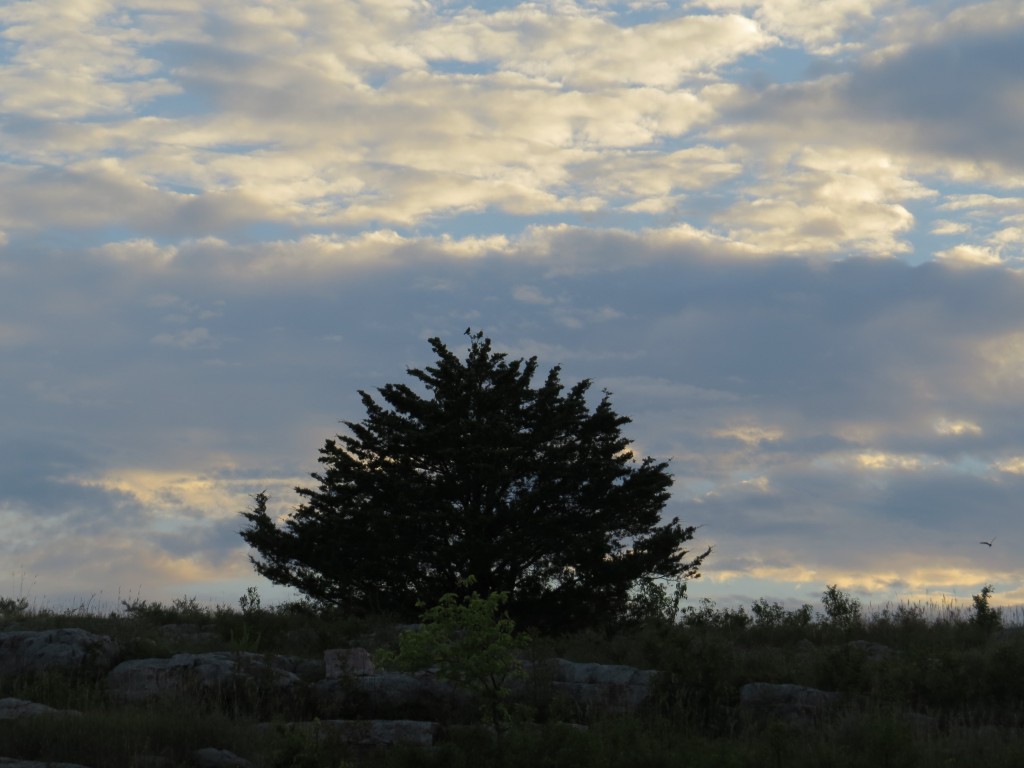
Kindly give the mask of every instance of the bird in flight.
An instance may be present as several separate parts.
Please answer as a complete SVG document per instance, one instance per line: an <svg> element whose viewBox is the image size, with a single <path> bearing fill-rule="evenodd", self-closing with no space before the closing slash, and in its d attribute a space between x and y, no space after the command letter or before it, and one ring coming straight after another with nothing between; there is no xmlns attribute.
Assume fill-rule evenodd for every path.
<svg viewBox="0 0 1024 768"><path fill-rule="evenodd" d="M985 545L991 548L993 544L997 537L995 536L989 541L980 541L979 544Z"/></svg>

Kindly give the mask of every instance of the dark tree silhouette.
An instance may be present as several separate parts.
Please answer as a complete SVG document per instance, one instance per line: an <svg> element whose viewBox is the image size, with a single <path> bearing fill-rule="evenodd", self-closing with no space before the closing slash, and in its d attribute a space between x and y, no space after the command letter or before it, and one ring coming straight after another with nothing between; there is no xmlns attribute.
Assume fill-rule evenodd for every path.
<svg viewBox="0 0 1024 768"><path fill-rule="evenodd" d="M540 387L532 388L537 358L512 360L492 350L491 340L467 330L470 345L464 362L435 337L429 342L438 359L433 366L406 371L430 393L425 397L406 384L387 384L377 390L384 404L360 390L367 417L360 422L343 422L349 433L326 441L320 452L317 488L295 488L305 501L278 526L268 515L266 493L257 494L241 537L260 555L251 559L257 571L275 583L293 586L314 600L353 612L392 611L404 616L416 615L418 600L433 605L447 592L462 593L466 577L475 576L477 592L509 592L509 611L518 621L551 629L595 625L618 621L629 613L630 595L663 579L694 579L710 549L688 560L683 547L696 529L660 519L672 485L667 463L648 458L636 461L620 428L631 420L613 411L607 391L593 411L587 407L588 379L565 390L555 366Z"/></svg>

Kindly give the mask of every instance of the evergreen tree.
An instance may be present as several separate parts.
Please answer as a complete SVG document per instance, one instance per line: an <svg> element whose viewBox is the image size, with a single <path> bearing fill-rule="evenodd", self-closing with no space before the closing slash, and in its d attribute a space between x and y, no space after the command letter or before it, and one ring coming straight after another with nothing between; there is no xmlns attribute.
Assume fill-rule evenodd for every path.
<svg viewBox="0 0 1024 768"><path fill-rule="evenodd" d="M425 397L406 384L387 384L376 390L384 404L360 390L367 417L360 422L342 422L350 433L327 440L320 452L317 488L295 488L304 501L279 527L267 514L267 494L258 494L241 535L260 555L251 559L257 571L275 583L292 586L318 602L354 612L389 611L415 617L418 603L434 604L448 593L461 593L471 576L479 593L508 592L510 613L520 622L550 628L589 626L620 620L629 614L630 595L661 580L694 578L709 550L687 561L683 544L692 539L695 528L660 520L672 480L665 462L634 458L620 428L631 421L612 410L607 391L593 411L586 406L589 379L565 389L556 366L537 389L531 386L537 367L537 358L512 360L492 350L491 341L467 329L471 344L464 362L435 337L429 342L438 359L435 365L406 371L430 393Z"/></svg>

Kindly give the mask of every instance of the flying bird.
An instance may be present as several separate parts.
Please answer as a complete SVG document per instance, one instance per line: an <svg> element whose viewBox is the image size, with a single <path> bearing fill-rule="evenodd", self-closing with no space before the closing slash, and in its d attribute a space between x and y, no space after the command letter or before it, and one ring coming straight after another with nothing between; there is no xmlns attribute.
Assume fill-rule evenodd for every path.
<svg viewBox="0 0 1024 768"><path fill-rule="evenodd" d="M980 541L979 544L985 545L991 548L993 544L997 537L994 536L991 541Z"/></svg>

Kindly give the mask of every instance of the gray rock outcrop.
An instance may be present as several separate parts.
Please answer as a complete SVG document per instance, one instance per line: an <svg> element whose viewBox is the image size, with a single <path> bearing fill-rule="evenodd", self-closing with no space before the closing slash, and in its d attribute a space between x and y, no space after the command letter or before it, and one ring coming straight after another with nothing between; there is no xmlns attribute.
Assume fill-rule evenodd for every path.
<svg viewBox="0 0 1024 768"><path fill-rule="evenodd" d="M649 697L652 685L658 673L652 670L642 670L631 666L573 662L565 659L554 659L546 663L553 675L552 685L556 694L566 697L583 710L585 714L601 713L622 714L635 711Z"/></svg>
<svg viewBox="0 0 1024 768"><path fill-rule="evenodd" d="M440 730L440 724L430 721L406 720L320 720L315 722L305 722L289 723L283 726L286 730L327 735L345 744L367 747L384 747L402 744L411 746L428 747L433 745Z"/></svg>
<svg viewBox="0 0 1024 768"><path fill-rule="evenodd" d="M230 693L241 686L256 686L279 690L286 690L299 686L302 681L296 673L287 668L296 664L286 657L266 657L255 653L212 652L199 654L177 654L167 659L139 659L122 662L109 672L106 679L107 691L113 699L123 702L143 702L171 695Z"/></svg>
<svg viewBox="0 0 1024 768"><path fill-rule="evenodd" d="M321 718L347 718L431 720L441 713L449 713L456 709L472 709L471 696L448 683L426 674L411 674L377 670L373 675L352 675L325 679L311 686L311 694Z"/></svg>
<svg viewBox="0 0 1024 768"><path fill-rule="evenodd" d="M10 720L31 717L54 715L62 715L78 716L82 714L75 710L61 710L41 704L21 699L8 697L0 700L0 720Z"/></svg>
<svg viewBox="0 0 1024 768"><path fill-rule="evenodd" d="M197 768L256 768L251 762L228 750L212 748L205 748L194 751L192 759Z"/></svg>
<svg viewBox="0 0 1024 768"><path fill-rule="evenodd" d="M333 649L324 652L325 677L329 679L340 678L348 676L364 676L373 675L376 671L371 655L365 648L355 648Z"/></svg>
<svg viewBox="0 0 1024 768"><path fill-rule="evenodd" d="M68 673L104 673L112 667L120 651L118 644L110 637L94 634L83 629L69 628L37 631L18 631L0 632L0 678L54 671Z"/></svg>

